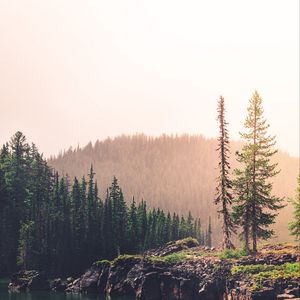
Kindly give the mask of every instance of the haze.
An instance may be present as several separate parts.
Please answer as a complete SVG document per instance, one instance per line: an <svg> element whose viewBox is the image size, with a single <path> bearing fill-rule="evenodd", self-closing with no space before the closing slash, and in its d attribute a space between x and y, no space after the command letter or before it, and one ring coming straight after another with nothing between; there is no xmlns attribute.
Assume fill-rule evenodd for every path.
<svg viewBox="0 0 300 300"><path fill-rule="evenodd" d="M196 133L211 137L217 136L216 107L219 94L225 97L231 139L239 139L238 132L243 130L243 124L249 99L255 88L260 92L264 100L265 115L271 126L271 133L276 134L279 148L295 156L299 155L299 0L191 1L78 1L73 0L29 1L0 0L0 35L1 39L0 54L0 143L4 143L18 130L24 132L28 139L35 142L45 155L56 154L60 150L110 136L140 132L151 135L158 135L162 133Z"/></svg>

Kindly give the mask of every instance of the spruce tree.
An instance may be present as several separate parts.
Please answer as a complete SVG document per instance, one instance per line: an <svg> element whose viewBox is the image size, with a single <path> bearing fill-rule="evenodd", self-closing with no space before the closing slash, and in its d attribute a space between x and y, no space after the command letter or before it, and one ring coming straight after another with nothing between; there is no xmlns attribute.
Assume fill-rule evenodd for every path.
<svg viewBox="0 0 300 300"><path fill-rule="evenodd" d="M222 227L223 235L222 248L227 249L234 248L234 247L230 239L231 234L235 232L235 228L229 209L232 203L233 196L232 195L232 182L229 177L230 168L229 157L230 152L229 149L229 137L228 133L227 124L228 124L225 119L225 114L224 99L221 95L218 104L218 111L219 129L220 135L218 138L218 146L217 150L219 155L219 162L218 166L219 170L219 175L217 179L217 183L215 199L214 201L216 205L221 206L218 212L222 217Z"/></svg>
<svg viewBox="0 0 300 300"><path fill-rule="evenodd" d="M207 232L207 246L211 248L212 246L212 229L211 218L209 215L209 222Z"/></svg>
<svg viewBox="0 0 300 300"><path fill-rule="evenodd" d="M7 212L7 218L9 218L7 231L8 238L7 242L8 250L6 261L8 265L9 271L14 271L16 268L18 249L19 233L23 219L27 218L28 210L30 204L29 200L28 177L29 164L27 159L29 155L30 148L25 137L21 132L17 132L11 139L9 144L11 152L5 161L3 166L6 168L5 179L7 187L8 196L10 203Z"/></svg>
<svg viewBox="0 0 300 300"><path fill-rule="evenodd" d="M147 231L148 223L147 213L146 202L143 200L139 203L137 211L138 227L138 236L139 250L142 251L145 249L145 244Z"/></svg>
<svg viewBox="0 0 300 300"><path fill-rule="evenodd" d="M258 239L268 239L273 235L273 231L270 227L274 222L278 209L282 208L282 199L272 195L272 184L269 180L280 172L276 171L277 164L271 162L271 159L278 150L274 150L275 141L275 137L268 135L267 131L269 127L263 115L262 99L256 90L250 100L248 111L248 115L245 121L245 126L246 132L241 134L241 136L245 143L242 149L241 153L237 152L237 159L242 167L235 171L237 177L235 182L235 186L238 196L235 203L234 214L237 224L244 226L243 231L245 242L250 237L252 241L252 249L253 253L257 253L257 243ZM243 224L245 221L244 217L247 219L247 225Z"/></svg>
<svg viewBox="0 0 300 300"><path fill-rule="evenodd" d="M178 239L179 237L179 216L174 213L173 212L172 222L171 239L172 240L174 241Z"/></svg>
<svg viewBox="0 0 300 300"><path fill-rule="evenodd" d="M295 238L298 243L298 247L300 250L300 174L299 172L298 179L298 184L297 188L296 195L295 199L291 201L294 207L293 218L293 219L289 224L289 228L291 235L295 236Z"/></svg>
<svg viewBox="0 0 300 300"><path fill-rule="evenodd" d="M77 178L75 176L72 189L71 215L72 237L73 262L74 264L80 262L81 254L83 254L81 250L83 245L82 244L84 240L84 220L83 216L81 212L81 194L80 185Z"/></svg>
<svg viewBox="0 0 300 300"><path fill-rule="evenodd" d="M186 231L187 229L186 235L189 236L193 236L193 218L191 212L189 211L186 223Z"/></svg>
<svg viewBox="0 0 300 300"><path fill-rule="evenodd" d="M137 209L134 197L133 198L129 211L128 222L128 230L127 234L128 246L127 248L129 253L137 253L138 251L138 224Z"/></svg>
<svg viewBox="0 0 300 300"><path fill-rule="evenodd" d="M107 190L104 204L103 223L102 230L103 234L104 246L104 256L109 259L111 259L115 257L117 253L115 246L113 224L113 215L112 200L109 194L109 191Z"/></svg>
<svg viewBox="0 0 300 300"><path fill-rule="evenodd" d="M30 222L22 223L20 230L19 245L18 251L19 249L18 264L20 267L21 265L23 269L30 269L35 266L32 264L33 260L32 256L34 252L34 222L32 221L28 221Z"/></svg>

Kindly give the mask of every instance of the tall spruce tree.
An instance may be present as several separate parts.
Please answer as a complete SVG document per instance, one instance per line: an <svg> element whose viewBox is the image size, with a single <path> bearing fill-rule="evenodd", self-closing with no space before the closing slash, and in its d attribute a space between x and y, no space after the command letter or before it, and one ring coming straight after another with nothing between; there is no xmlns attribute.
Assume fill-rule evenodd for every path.
<svg viewBox="0 0 300 300"><path fill-rule="evenodd" d="M127 246L128 252L132 253L136 253L139 251L138 246L138 224L137 209L134 197L133 198L129 211L128 220L127 240L128 245Z"/></svg>
<svg viewBox="0 0 300 300"><path fill-rule="evenodd" d="M219 175L217 178L217 182L216 193L214 203L220 207L218 212L222 217L222 229L223 233L222 248L226 249L235 248L230 239L231 234L235 232L235 226L232 219L229 209L232 203L233 196L232 195L232 182L229 177L230 168L229 157L230 152L229 149L229 138L227 126L228 124L225 119L225 114L224 99L221 95L218 104L218 113L219 129L218 146L217 150L219 155L219 162L218 166L219 170Z"/></svg>
<svg viewBox="0 0 300 300"><path fill-rule="evenodd" d="M4 164L6 169L5 178L10 203L7 211L9 220L9 225L7 234L9 239L7 240L8 246L7 261L10 272L11 271L15 270L17 261L19 238L19 233L22 221L28 217L28 209L30 205L29 200L29 190L28 181L29 165L28 160L30 147L29 146L24 135L18 131L11 139L9 144L11 151Z"/></svg>
<svg viewBox="0 0 300 300"><path fill-rule="evenodd" d="M297 188L296 195L295 199L291 201L294 207L293 218L293 219L289 224L289 228L291 235L295 236L295 238L298 243L298 247L300 250L300 174L299 172L298 179L298 184Z"/></svg>
<svg viewBox="0 0 300 300"><path fill-rule="evenodd" d="M207 232L207 242L206 242L208 247L212 247L212 227L211 220L211 216L209 216L209 222Z"/></svg>
<svg viewBox="0 0 300 300"><path fill-rule="evenodd" d="M274 222L278 209L282 208L282 199L272 195L272 184L269 180L280 172L276 171L277 164L271 162L272 156L278 151L274 149L275 141L275 137L268 135L267 131L269 127L263 115L262 99L256 90L250 100L248 111L248 115L244 124L246 132L240 134L245 143L242 149L241 153L237 152L237 161L243 166L235 171L236 174L235 187L237 191L237 196L234 208L234 216L237 224L242 225L245 243L249 243L249 237L252 241L252 249L253 253L257 253L257 243L258 239L268 239L273 235L273 231L270 227ZM248 252L249 250L249 245L245 245Z"/></svg>
<svg viewBox="0 0 300 300"><path fill-rule="evenodd" d="M114 236L113 219L113 215L112 200L109 194L109 190L107 188L106 196L104 204L103 223L102 227L103 237L104 242L105 240L104 247L104 256L107 258L111 259L115 257L116 255L115 242L113 238Z"/></svg>

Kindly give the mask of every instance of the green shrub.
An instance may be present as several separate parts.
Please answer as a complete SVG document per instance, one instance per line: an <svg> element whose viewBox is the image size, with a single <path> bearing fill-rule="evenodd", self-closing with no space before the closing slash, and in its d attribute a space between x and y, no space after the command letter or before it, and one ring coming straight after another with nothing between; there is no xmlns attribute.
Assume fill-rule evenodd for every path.
<svg viewBox="0 0 300 300"><path fill-rule="evenodd" d="M130 262L134 263L140 261L142 257L138 255L133 255L123 254L125 255L120 255L116 258L114 259L112 263L115 265L116 264L123 262L127 262L132 263Z"/></svg>
<svg viewBox="0 0 300 300"><path fill-rule="evenodd" d="M262 272L270 271L274 269L275 266L273 265L266 265L258 264L256 265L251 265L239 266L235 266L231 268L231 273L232 275L243 274L256 274Z"/></svg>
<svg viewBox="0 0 300 300"><path fill-rule="evenodd" d="M183 252L176 252L178 253L174 253L164 256L152 256L148 258L150 261L155 262L170 264L175 264L184 260L187 259L187 254Z"/></svg>
<svg viewBox="0 0 300 300"><path fill-rule="evenodd" d="M254 281L260 284L267 280L270 280L275 281L279 279L287 279L300 278L300 263L288 263L281 266L276 266L273 270L257 273L259 274L254 274L253 277Z"/></svg>
<svg viewBox="0 0 300 300"><path fill-rule="evenodd" d="M255 274L266 273L276 271L278 271L282 273L280 274L295 275L298 273L300 274L300 263L285 263L287 264L279 265L272 265L260 264L254 265L236 266L232 267L231 271L232 275L241 274L241 273L246 274ZM274 272L274 276L276 276L277 272Z"/></svg>
<svg viewBox="0 0 300 300"><path fill-rule="evenodd" d="M162 257L163 261L168 264L175 264L182 261L186 259L186 254L181 252L177 253L175 253L168 255L164 257Z"/></svg>
<svg viewBox="0 0 300 300"><path fill-rule="evenodd" d="M300 263L288 263L281 265L268 265L264 264L240 266L236 266L232 267L231 271L232 275L240 274L244 274L253 281L253 285L252 289L255 290L260 289L265 281L270 280L275 281L279 279L287 279L300 278Z"/></svg>
<svg viewBox="0 0 300 300"><path fill-rule="evenodd" d="M220 257L218 258L223 259L237 259L247 255L246 251L243 249L226 249L217 255Z"/></svg>

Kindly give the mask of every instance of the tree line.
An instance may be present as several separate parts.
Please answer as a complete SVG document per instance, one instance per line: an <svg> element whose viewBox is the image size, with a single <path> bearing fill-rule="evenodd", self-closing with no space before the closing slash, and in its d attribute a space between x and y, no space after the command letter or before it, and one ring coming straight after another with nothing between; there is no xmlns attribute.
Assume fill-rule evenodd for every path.
<svg viewBox="0 0 300 300"><path fill-rule="evenodd" d="M115 176L103 200L99 196L99 190L92 165L88 174L80 179L61 176L50 167L34 145L29 145L21 132L17 132L1 149L0 156L0 274L5 275L10 274L18 268L47 270L54 275L62 275L77 274L93 262L100 259L111 259L122 253L139 253L147 249L158 247L167 242L191 236L198 239L200 244L211 246L212 242L211 221L206 229L203 229L199 218L194 218L190 212L187 216L170 213L158 208L147 208L147 202L143 200L137 203L134 198L127 204L120 186Z"/></svg>
<svg viewBox="0 0 300 300"><path fill-rule="evenodd" d="M251 253L255 254L257 251L257 244L259 240L266 240L274 235L274 231L271 226L274 222L279 210L284 207L283 202L284 199L274 195L273 188L272 178L279 174L278 165L277 163L272 162L272 157L278 152L275 148L275 137L270 135L268 132L269 125L263 115L262 99L256 90L250 99L247 111L248 113L244 124L245 130L240 136L244 142L242 150L235 153L236 159L240 166L234 169L233 175L230 171L231 167L229 162L230 152L229 136L227 126L228 124L225 119L225 110L224 99L221 95L218 105L219 134L217 151L219 155L219 175L217 179L216 195L214 201L219 208L219 216L222 216L223 239L222 244L223 249L227 249L234 248L231 238L233 234L238 233L245 249L247 253ZM292 234L299 238L299 186L298 188L298 200L294 200L295 211L294 216L294 220L289 226Z"/></svg>
<svg viewBox="0 0 300 300"><path fill-rule="evenodd" d="M134 195L137 200L145 198L149 207L159 207L163 210L188 215L189 210L196 216L200 217L203 225L207 228L208 224L208 214L211 215L214 230L213 237L214 245L218 245L222 240L221 218L218 219L217 210L213 202L216 183L215 178L219 175L217 167L219 161L216 138L208 138L198 135L165 135L154 137L139 134L131 136L124 135L90 143L83 147L76 147L48 160L48 164L52 166L61 174L68 173L71 178L75 177L80 178L87 173L92 162L95 174L95 179L104 187L111 185L112 174L116 176L121 183L124 194L129 196ZM280 151L272 157L272 161L279 163L281 171L278 175L272 178L274 185L273 193L281 197L293 197L299 168L299 158L290 156L286 153ZM286 220L292 217L292 206L288 205L280 211L273 228L276 232L277 240L290 240L288 229L286 225ZM233 170L240 167L239 163L236 159L235 152L241 150L243 144L239 141L230 140L230 150L229 161L231 168L230 178L234 179ZM105 189L101 188L99 193L101 198L105 199ZM235 235L233 241L237 245Z"/></svg>

